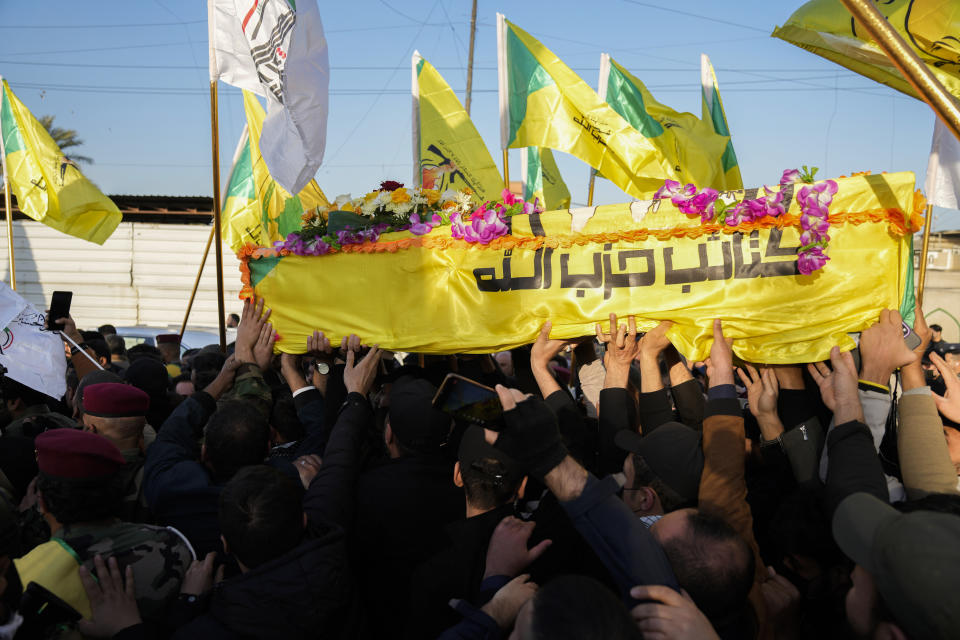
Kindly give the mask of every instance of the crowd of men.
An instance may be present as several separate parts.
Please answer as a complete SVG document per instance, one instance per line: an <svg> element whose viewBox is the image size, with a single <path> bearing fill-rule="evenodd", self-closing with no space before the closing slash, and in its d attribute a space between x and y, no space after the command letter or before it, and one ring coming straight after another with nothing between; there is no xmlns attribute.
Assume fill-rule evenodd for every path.
<svg viewBox="0 0 960 640"><path fill-rule="evenodd" d="M943 342L917 308L913 331L922 340L914 350L903 340L900 313L887 309L859 338L858 359L834 347L827 362L770 367L738 362L718 320L708 360L688 363L670 343L670 321L639 335L633 317L611 320L576 342L550 339L548 322L533 345L492 356L397 356L351 335L335 346L318 330L297 355L273 353L276 336L262 301L247 301L228 356L214 346L182 353L174 336L128 349L110 326L80 332L70 318L59 320L69 353L67 397L51 398L4 376L0 423L0 639L81 637L144 638L425 638L460 639L958 638L960 629L960 347ZM496 390L503 413L483 419L435 407L437 389L451 372Z"/></svg>

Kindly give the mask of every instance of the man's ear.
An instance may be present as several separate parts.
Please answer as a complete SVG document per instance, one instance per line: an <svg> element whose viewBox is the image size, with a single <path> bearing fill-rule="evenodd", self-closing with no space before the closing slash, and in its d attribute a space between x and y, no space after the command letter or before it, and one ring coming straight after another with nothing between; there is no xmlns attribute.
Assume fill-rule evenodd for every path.
<svg viewBox="0 0 960 640"><path fill-rule="evenodd" d="M458 487L462 488L464 485L461 472L461 466L459 461L457 461L454 467L453 478L454 484Z"/></svg>
<svg viewBox="0 0 960 640"><path fill-rule="evenodd" d="M395 439L388 417L385 425L384 438L385 444L389 446L394 443Z"/></svg>
<svg viewBox="0 0 960 640"><path fill-rule="evenodd" d="M205 442L201 447L200 458L200 462L202 463L206 463L207 461L207 448Z"/></svg>
<svg viewBox="0 0 960 640"><path fill-rule="evenodd" d="M636 490L640 497L640 501L637 506L641 510L648 512L655 507L658 499L656 492L649 486L636 487Z"/></svg>
<svg viewBox="0 0 960 640"><path fill-rule="evenodd" d="M229 555L231 552L229 548L229 546L224 536L221 534L220 538L225 554Z"/></svg>

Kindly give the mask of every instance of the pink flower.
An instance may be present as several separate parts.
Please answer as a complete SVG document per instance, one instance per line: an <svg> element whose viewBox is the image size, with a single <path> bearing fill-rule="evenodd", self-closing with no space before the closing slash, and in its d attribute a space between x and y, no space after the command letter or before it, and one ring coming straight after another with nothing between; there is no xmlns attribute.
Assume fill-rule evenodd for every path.
<svg viewBox="0 0 960 640"><path fill-rule="evenodd" d="M782 203L784 197L782 191L771 191L769 187L764 186L765 196L756 200L763 204L765 209L765 215L769 216L776 217L785 213L785 209Z"/></svg>
<svg viewBox="0 0 960 640"><path fill-rule="evenodd" d="M438 225L442 222L442 218L437 214L433 214L430 220L426 220L421 222L419 214L412 214L410 217L411 226L407 229L415 235L424 235L432 231L434 227Z"/></svg>
<svg viewBox="0 0 960 640"><path fill-rule="evenodd" d="M689 198L677 202L677 197L672 198L671 200L681 212L687 215L699 215L702 222L707 222L713 219L715 212L714 204L719 195L719 191L709 188L705 188L704 190Z"/></svg>
<svg viewBox="0 0 960 640"><path fill-rule="evenodd" d="M665 180L664 184L654 195L654 199L672 198L677 197L682 200L694 195L696 192L696 185L690 184L683 186L680 182L672 180Z"/></svg>
<svg viewBox="0 0 960 640"><path fill-rule="evenodd" d="M473 215L469 223L464 223L460 214L456 212L451 218L451 235L455 238L460 238L469 242L478 242L482 244L487 244L492 240L507 234L509 229L504 220L496 211L488 209L478 209Z"/></svg>
<svg viewBox="0 0 960 640"><path fill-rule="evenodd" d="M796 183L800 181L800 172L797 168L784 171L780 180L780 185L783 186L790 184Z"/></svg>
<svg viewBox="0 0 960 640"><path fill-rule="evenodd" d="M818 245L804 251L798 252L798 268L802 275L808 275L824 267L826 263L830 258L823 252L823 248Z"/></svg>
<svg viewBox="0 0 960 640"><path fill-rule="evenodd" d="M829 220L825 218L810 214L805 211L801 216L800 220L801 224L801 228L805 231L810 231L818 235L824 235L829 229Z"/></svg>
<svg viewBox="0 0 960 640"><path fill-rule="evenodd" d="M752 220L752 215L748 205L744 202L739 202L727 211L724 221L725 225L730 226L736 226L743 222L748 222Z"/></svg>
<svg viewBox="0 0 960 640"><path fill-rule="evenodd" d="M503 202L506 206L511 206L515 204L522 203L525 201L520 197L514 194L507 189L503 189L501 194L501 198Z"/></svg>
<svg viewBox="0 0 960 640"><path fill-rule="evenodd" d="M823 241L829 242L830 238L829 234L818 232L812 229L800 233L800 243L802 247L807 247Z"/></svg>

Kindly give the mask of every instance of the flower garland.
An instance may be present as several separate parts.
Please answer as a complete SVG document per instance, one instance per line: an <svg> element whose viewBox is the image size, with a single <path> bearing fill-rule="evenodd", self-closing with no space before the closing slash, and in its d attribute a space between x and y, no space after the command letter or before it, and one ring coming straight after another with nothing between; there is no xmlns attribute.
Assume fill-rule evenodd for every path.
<svg viewBox="0 0 960 640"><path fill-rule="evenodd" d="M329 207L313 209L303 214L301 229L274 243L274 250L296 255L316 256L338 251L349 245L376 242L383 233L398 231L408 231L417 236L427 235L437 226L450 224L453 237L485 245L494 239L509 233L508 219L512 216L543 212L537 201L529 203L505 190L501 193L501 202L478 202L471 189L439 191L417 187L410 189L395 181L383 181L379 189L359 198L353 198L349 195L339 195Z"/></svg>
<svg viewBox="0 0 960 640"><path fill-rule="evenodd" d="M785 214L783 187L795 183L814 183L818 168L804 165L802 171L796 169L784 170L778 191L764 185L762 197L726 202L717 190L708 187L698 191L694 184L681 185L679 181L667 180L654 196L655 200L668 199L683 213L690 216L699 216L702 224L717 224L720 219L725 227L738 227L743 224L760 223L764 218L775 219ZM823 268L830 258L825 254L830 238L827 232L830 226L829 207L838 189L837 181L827 180L813 184L806 184L799 189L796 198L801 210L800 223L803 230L800 238L801 246L798 252L798 269L805 276Z"/></svg>

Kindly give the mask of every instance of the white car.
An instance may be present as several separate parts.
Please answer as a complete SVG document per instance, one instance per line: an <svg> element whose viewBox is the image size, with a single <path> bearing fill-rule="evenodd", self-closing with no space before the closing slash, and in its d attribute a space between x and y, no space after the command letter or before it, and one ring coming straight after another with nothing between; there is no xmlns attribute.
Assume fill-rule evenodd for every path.
<svg viewBox="0 0 960 640"><path fill-rule="evenodd" d="M116 327L117 335L123 338L127 350L136 345L143 344L156 347L156 336L164 334L179 334L179 327L156 328L152 327L136 326L138 327ZM211 344L219 344L219 336L218 329L189 329L185 331L180 345L181 353L191 349L198 349ZM226 333L226 341L228 345L235 340L236 329L227 328Z"/></svg>

